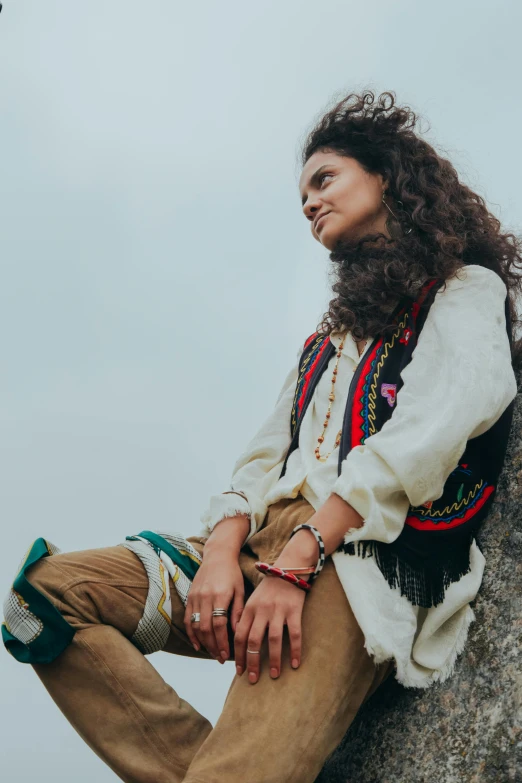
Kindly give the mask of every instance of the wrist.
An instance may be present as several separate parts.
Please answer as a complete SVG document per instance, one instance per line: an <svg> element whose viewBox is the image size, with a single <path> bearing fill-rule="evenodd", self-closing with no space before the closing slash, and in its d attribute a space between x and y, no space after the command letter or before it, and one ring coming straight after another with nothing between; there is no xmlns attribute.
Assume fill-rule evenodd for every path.
<svg viewBox="0 0 522 783"><path fill-rule="evenodd" d="M203 560L207 565L211 562L220 561L238 563L240 550L235 547L217 546L208 547L205 545L202 555Z"/></svg>
<svg viewBox="0 0 522 783"><path fill-rule="evenodd" d="M250 530L250 519L245 515L236 515L238 516L223 518L214 528L204 547L203 556L208 558L215 555L237 559L246 538Z"/></svg>
<svg viewBox="0 0 522 783"><path fill-rule="evenodd" d="M274 564L279 567L298 567L316 565L318 557L318 546L316 541L310 532L306 530L300 530L289 541L281 552Z"/></svg>

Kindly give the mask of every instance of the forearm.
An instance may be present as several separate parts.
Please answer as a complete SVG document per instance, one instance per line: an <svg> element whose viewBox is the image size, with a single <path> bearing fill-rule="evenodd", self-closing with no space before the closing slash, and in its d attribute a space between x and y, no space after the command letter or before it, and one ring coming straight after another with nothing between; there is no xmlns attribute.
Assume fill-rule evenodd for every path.
<svg viewBox="0 0 522 783"><path fill-rule="evenodd" d="M325 555L327 556L335 552L344 539L345 534L351 529L361 527L364 521L363 517L349 504L334 492L328 499L315 513L308 522L317 528L323 539L325 547ZM311 565L316 563L318 551L317 543L309 531L303 530L295 534L287 544L276 561L276 565L281 567Z"/></svg>
<svg viewBox="0 0 522 783"><path fill-rule="evenodd" d="M225 554L235 558L237 558L244 542L250 530L250 520L246 514L243 514L223 519L215 526L211 534L205 544L203 555L204 558L217 554L221 556Z"/></svg>

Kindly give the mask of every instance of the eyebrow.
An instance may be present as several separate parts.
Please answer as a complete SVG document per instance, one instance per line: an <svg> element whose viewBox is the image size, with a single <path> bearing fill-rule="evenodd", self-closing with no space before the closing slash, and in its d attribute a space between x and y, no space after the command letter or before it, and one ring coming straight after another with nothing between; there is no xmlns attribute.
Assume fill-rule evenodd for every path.
<svg viewBox="0 0 522 783"><path fill-rule="evenodd" d="M310 178L309 185L317 185L320 176L324 169L330 168L331 164L327 163L319 167ZM304 196L301 199L301 203L303 206L306 200Z"/></svg>

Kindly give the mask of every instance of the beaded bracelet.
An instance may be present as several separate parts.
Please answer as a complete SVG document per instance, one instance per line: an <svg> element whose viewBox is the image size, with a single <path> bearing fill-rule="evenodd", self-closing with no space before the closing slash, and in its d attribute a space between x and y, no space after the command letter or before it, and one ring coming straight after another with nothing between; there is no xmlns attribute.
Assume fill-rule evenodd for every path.
<svg viewBox="0 0 522 783"><path fill-rule="evenodd" d="M255 562L255 568L262 573L272 575L280 578L298 587L303 590L308 591L311 589L311 585L306 581L298 577L293 573L285 571L282 569L264 562Z"/></svg>
<svg viewBox="0 0 522 783"><path fill-rule="evenodd" d="M310 577L309 585L314 580L323 568L325 561L325 549L324 542L320 533L314 526L307 523L303 523L295 527L292 532L290 538L297 532L302 529L308 529L315 536L319 549L319 555L316 567L314 572Z"/></svg>

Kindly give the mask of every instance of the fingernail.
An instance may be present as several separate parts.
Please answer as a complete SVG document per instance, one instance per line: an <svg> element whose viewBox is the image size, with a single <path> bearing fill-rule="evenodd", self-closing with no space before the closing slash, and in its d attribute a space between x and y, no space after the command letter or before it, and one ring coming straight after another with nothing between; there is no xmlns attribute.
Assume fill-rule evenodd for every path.
<svg viewBox="0 0 522 783"><path fill-rule="evenodd" d="M256 673L254 672L250 672L249 675L249 680L251 683L255 683L257 679Z"/></svg>
<svg viewBox="0 0 522 783"><path fill-rule="evenodd" d="M299 663L298 659L293 659L292 662L292 666L294 669L299 667Z"/></svg>
<svg viewBox="0 0 522 783"><path fill-rule="evenodd" d="M272 678L277 678L278 676L278 672L277 668L271 668L270 673Z"/></svg>
<svg viewBox="0 0 522 783"><path fill-rule="evenodd" d="M242 667L238 665L237 667L236 665L236 671L238 676L241 676L243 672L243 671Z"/></svg>
<svg viewBox="0 0 522 783"><path fill-rule="evenodd" d="M228 658L228 655L226 651L221 651L221 657L225 662Z"/></svg>
<svg viewBox="0 0 522 783"><path fill-rule="evenodd" d="M193 646L196 651L199 651L200 648L198 647L200 646L194 643Z"/></svg>

